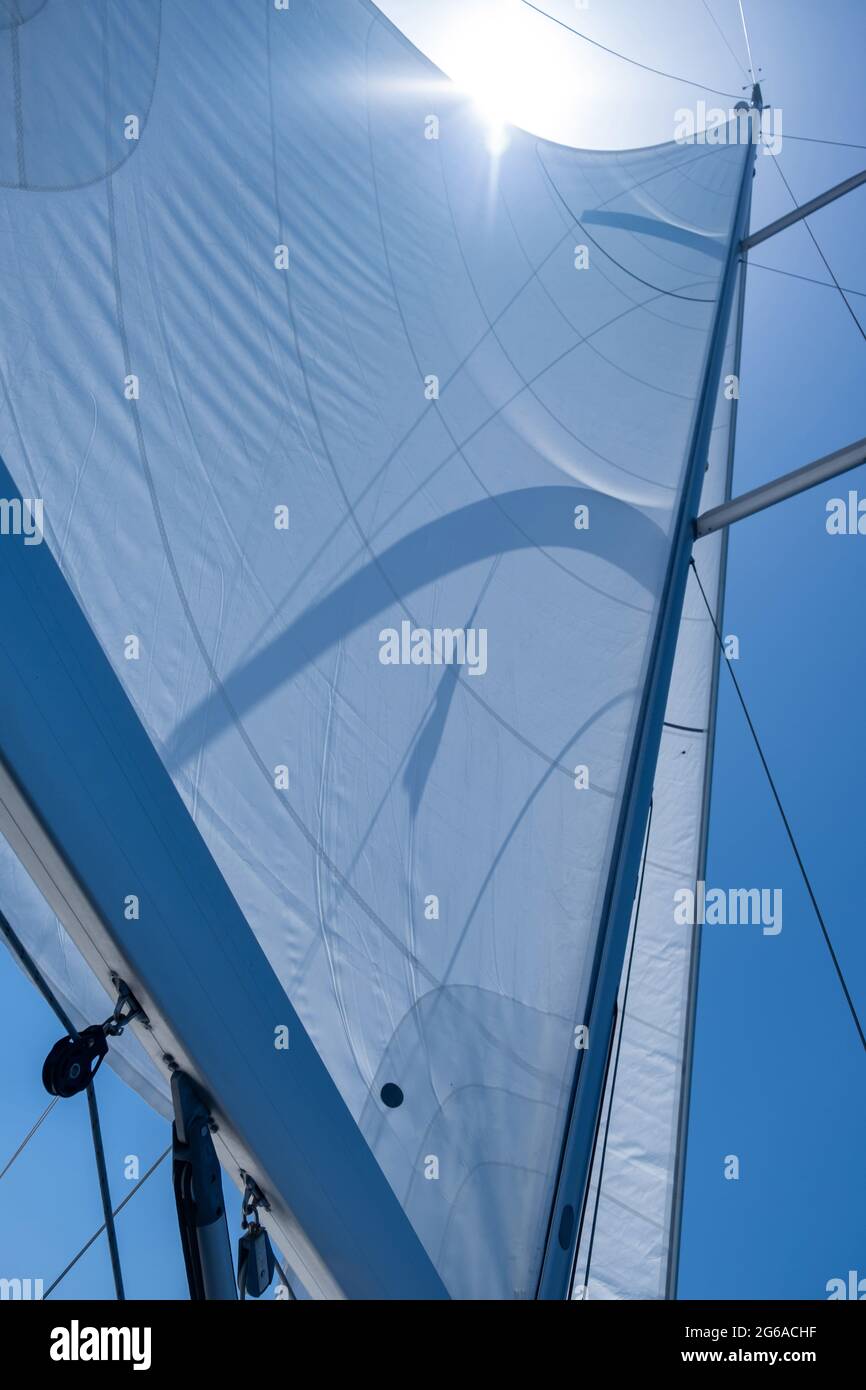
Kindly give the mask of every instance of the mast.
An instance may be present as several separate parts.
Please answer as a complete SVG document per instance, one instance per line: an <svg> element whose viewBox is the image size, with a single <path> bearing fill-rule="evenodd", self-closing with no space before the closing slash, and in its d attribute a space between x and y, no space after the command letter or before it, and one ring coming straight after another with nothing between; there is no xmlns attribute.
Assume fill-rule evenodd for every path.
<svg viewBox="0 0 866 1390"><path fill-rule="evenodd" d="M603 1097L608 1041L621 978L638 872L687 582L691 552L730 319L736 291L741 246L748 224L756 147L755 122L748 121L749 146L744 163L733 230L705 366L673 544L632 749L604 900L589 996L589 1048L579 1053L537 1297L558 1300L567 1298L574 1258L579 1213L585 1202L591 1175L593 1138Z"/></svg>
<svg viewBox="0 0 866 1390"><path fill-rule="evenodd" d="M730 525L862 465L866 458L866 439L862 439L732 499L732 490L738 404L734 399L730 439L725 502L696 518L695 540L722 530L721 553L716 615L720 622L724 604L729 531ZM671 1207L667 1299L677 1298L691 1092L702 928L695 923L688 992L686 1036L683 1059L674 1189ZM748 256L750 250L866 182L866 170L846 180L755 233L744 236L741 246L741 268L734 372L740 377ZM702 882L706 877L706 867L721 654L715 642L705 777L696 879Z"/></svg>
<svg viewBox="0 0 866 1390"><path fill-rule="evenodd" d="M666 1299L675 1299L678 1280L686 1157L693 1062L700 958L701 927L694 924L686 1006L686 1024L680 1084L680 1098L668 1243ZM709 713L696 873L696 881L705 881L720 675L720 650L714 641ZM741 367L748 256L741 250L738 302L736 313L736 335L733 370L739 380ZM732 493L738 411L738 398L733 399L724 497L729 500ZM729 534L726 529L722 537L717 596L717 614L721 615L725 592Z"/></svg>

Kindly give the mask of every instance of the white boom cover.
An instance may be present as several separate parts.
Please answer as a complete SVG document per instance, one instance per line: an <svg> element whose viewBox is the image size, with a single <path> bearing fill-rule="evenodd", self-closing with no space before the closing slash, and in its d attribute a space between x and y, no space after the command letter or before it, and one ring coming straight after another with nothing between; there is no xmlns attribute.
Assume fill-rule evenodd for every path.
<svg viewBox="0 0 866 1390"><path fill-rule="evenodd" d="M0 449L24 497L44 499L45 537L266 954L453 1297L532 1297L539 1277L611 851L746 154L743 145L678 144L609 155L554 146L515 130L497 156L473 107L366 0L192 1L21 0L0 37L0 368ZM687 939L640 955L643 1040L629 1034L629 1092L669 1121L675 1107ZM624 1199L647 1220L647 1237L601 1213L598 1277L615 1297L641 1291L628 1272L654 1240L658 1190L669 1180L670 1143L659 1141L650 1168L632 1163ZM31 904L28 886L5 864L0 901L48 976L85 1016L92 987L70 941ZM659 833L682 844L673 879L690 881L703 775L700 735L666 735L663 763L682 794ZM152 1098L155 1069L131 1048L125 1071ZM698 693L670 717L706 728L704 687ZM673 915L664 888L653 889L653 913ZM654 1062L667 1029L672 1065ZM658 1289L656 1248L645 1284ZM708 681L705 633L697 662Z"/></svg>

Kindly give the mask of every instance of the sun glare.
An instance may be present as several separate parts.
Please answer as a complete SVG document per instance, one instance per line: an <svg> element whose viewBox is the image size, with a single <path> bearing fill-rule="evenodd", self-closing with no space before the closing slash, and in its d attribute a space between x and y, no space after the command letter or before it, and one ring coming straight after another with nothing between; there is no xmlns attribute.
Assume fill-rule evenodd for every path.
<svg viewBox="0 0 866 1390"><path fill-rule="evenodd" d="M540 49L538 26L532 23L532 15L516 0L500 0L494 9L467 10L456 19L449 34L449 70L453 79L473 101L486 127L488 148L495 157L503 153L508 144L510 124L539 133L555 119L574 91L574 74L562 45L555 47L546 42Z"/></svg>
<svg viewBox="0 0 866 1390"><path fill-rule="evenodd" d="M508 125L516 120L517 95L526 79L526 54L519 42L519 30L512 8L507 5L496 22L468 13L460 19L454 38L452 74L457 83L473 101L486 127L488 148L495 157L502 154L509 143Z"/></svg>

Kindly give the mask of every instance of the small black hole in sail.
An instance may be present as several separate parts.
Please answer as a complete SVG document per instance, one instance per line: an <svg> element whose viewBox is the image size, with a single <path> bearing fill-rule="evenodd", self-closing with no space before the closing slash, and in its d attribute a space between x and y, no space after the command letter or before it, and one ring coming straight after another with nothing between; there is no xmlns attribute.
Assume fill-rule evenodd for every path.
<svg viewBox="0 0 866 1390"><path fill-rule="evenodd" d="M397 1108L403 1103L404 1097L401 1088L394 1083L386 1083L382 1088L380 1094L382 1102L389 1108Z"/></svg>

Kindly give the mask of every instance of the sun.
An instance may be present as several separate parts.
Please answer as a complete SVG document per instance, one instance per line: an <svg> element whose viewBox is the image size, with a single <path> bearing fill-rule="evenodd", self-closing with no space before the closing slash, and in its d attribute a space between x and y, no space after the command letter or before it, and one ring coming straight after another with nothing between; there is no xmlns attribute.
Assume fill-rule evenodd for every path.
<svg viewBox="0 0 866 1390"><path fill-rule="evenodd" d="M455 20L449 38L451 76L460 88L470 96L486 127L488 148L493 156L500 156L509 144L509 125L535 123L544 117L543 102L547 100L538 69L541 65L533 63L534 38L533 27L526 24L524 7L505 0L492 12L467 10Z"/></svg>
<svg viewBox="0 0 866 1390"><path fill-rule="evenodd" d="M458 85L470 96L487 128L487 142L492 154L502 154L508 143L508 125L514 120L515 95L523 78L521 62L514 26L504 22L492 26L468 15L460 23L454 47L453 76Z"/></svg>
<svg viewBox="0 0 866 1390"><path fill-rule="evenodd" d="M542 136L563 128L571 112L592 100L595 84L590 68L576 63L574 45L562 42L561 34L549 25L540 24L537 15L518 0L496 0L452 12L441 52L448 55L444 65L455 84L471 98L485 125L488 149L495 157L505 152L513 125Z"/></svg>

